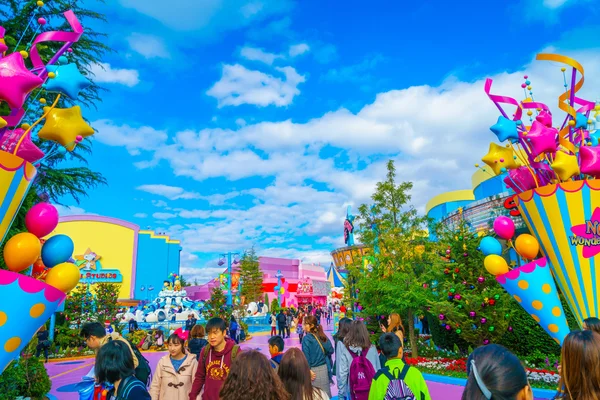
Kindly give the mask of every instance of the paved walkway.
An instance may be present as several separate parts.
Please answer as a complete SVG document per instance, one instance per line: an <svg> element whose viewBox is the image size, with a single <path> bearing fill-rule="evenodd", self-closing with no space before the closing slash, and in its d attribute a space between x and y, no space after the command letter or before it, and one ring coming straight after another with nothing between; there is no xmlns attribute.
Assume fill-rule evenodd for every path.
<svg viewBox="0 0 600 400"><path fill-rule="evenodd" d="M47 363L47 369L52 382L52 389L50 394L54 396L59 400L78 400L77 390L75 386L89 371L94 363L92 358L74 361L54 362ZM455 385L428 381L428 385L432 400L460 400L462 395L463 387ZM257 349L268 356L268 340L269 336L265 335L257 334L248 342L241 344L241 349ZM148 352L143 355L148 359L153 370L156 366L159 359L167 352ZM293 335L292 339L285 339L285 344L286 348L295 347L299 347L299 340L297 335ZM335 385L332 389L334 395L338 394Z"/></svg>

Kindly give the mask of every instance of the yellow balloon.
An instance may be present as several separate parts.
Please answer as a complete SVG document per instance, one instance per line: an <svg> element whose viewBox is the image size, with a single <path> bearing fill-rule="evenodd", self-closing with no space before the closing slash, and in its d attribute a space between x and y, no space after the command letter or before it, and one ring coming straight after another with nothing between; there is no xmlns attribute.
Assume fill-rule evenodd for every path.
<svg viewBox="0 0 600 400"><path fill-rule="evenodd" d="M506 168L507 170L517 168L518 166L514 158L514 153L512 149L500 146L494 143L490 143L489 151L482 159L494 172L496 175L500 175L502 172L502 168Z"/></svg>
<svg viewBox="0 0 600 400"><path fill-rule="evenodd" d="M536 238L529 234L521 234L515 241L515 248L519 255L527 260L531 260L537 257L540 249L539 243Z"/></svg>
<svg viewBox="0 0 600 400"><path fill-rule="evenodd" d="M80 272L78 267L71 263L65 262L55 266L49 270L45 280L46 283L62 291L62 292L67 293L77 286L80 278Z"/></svg>
<svg viewBox="0 0 600 400"><path fill-rule="evenodd" d="M53 141L65 147L69 152L75 148L77 136L87 137L93 135L94 131L92 127L88 125L82 117L80 106L74 106L66 109L55 108L51 110L49 107L44 107L44 113L49 111L42 129L38 133L38 138Z"/></svg>
<svg viewBox="0 0 600 400"><path fill-rule="evenodd" d="M568 154L562 151L557 151L553 162L551 165L551 167L562 181L568 181L572 176L580 174L577 156Z"/></svg>
<svg viewBox="0 0 600 400"><path fill-rule="evenodd" d="M509 268L507 263L505 259L501 256L492 254L487 256L484 260L484 265L487 271L491 274L496 276L504 274L508 272Z"/></svg>
<svg viewBox="0 0 600 400"><path fill-rule="evenodd" d="M41 244L39 238L32 234L27 232L14 235L10 240L7 241L4 250L4 261L9 270L16 272L21 272L37 261L41 254Z"/></svg>

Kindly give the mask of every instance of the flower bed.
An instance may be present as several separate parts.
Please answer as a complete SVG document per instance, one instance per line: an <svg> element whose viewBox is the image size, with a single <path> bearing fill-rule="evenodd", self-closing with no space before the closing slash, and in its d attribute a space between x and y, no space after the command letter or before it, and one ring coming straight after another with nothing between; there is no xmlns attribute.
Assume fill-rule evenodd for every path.
<svg viewBox="0 0 600 400"><path fill-rule="evenodd" d="M408 364L416 367L422 372L463 378L467 378L466 371L466 358L451 359L438 357L434 358L428 358L420 357L416 359L412 358L406 358ZM547 389L556 389L560 377L557 371L544 369L539 369L526 367L529 381L532 386Z"/></svg>

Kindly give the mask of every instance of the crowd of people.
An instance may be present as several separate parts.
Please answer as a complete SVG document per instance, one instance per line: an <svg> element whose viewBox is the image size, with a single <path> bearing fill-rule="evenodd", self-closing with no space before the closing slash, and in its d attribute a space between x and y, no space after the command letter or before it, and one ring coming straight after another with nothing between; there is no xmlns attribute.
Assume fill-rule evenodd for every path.
<svg viewBox="0 0 600 400"><path fill-rule="evenodd" d="M160 359L150 380L149 364L138 350L116 332L108 333L100 323L91 323L83 326L81 334L88 346L97 352L94 373L99 394L104 391L106 400L235 400L327 400L331 398L334 378L340 400L381 400L385 399L430 400L429 390L421 372L406 362L404 356L404 330L399 314L392 314L380 324L382 334L375 346L363 321L342 318L332 341L325 333L323 326L314 314L300 310L294 319L301 321L304 337L300 348L285 349L285 333L271 336L268 342L270 359L256 350L242 350L233 338L232 322L217 318L210 319L205 326L196 324L187 332L180 330L170 335L166 342L168 353ZM508 400L533 400L533 392L528 382L526 370L516 356L500 345L492 344L475 349L469 356L467 362L468 379L462 396L463 400L503 399ZM585 321L584 330L570 333L564 341L559 371L561 379L555 399L583 400L600 398L600 382L592 378L600 367L600 319L590 318Z"/></svg>

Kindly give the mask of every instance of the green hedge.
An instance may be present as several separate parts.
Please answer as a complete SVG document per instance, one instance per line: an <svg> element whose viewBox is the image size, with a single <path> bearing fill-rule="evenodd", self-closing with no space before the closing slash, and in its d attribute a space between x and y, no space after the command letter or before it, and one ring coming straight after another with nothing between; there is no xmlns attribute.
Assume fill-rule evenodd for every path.
<svg viewBox="0 0 600 400"><path fill-rule="evenodd" d="M30 358L22 358L17 362L15 361L10 364L0 376L0 400L13 400L19 396L30 397L33 399L42 399L51 390L51 382L44 366L37 358L32 357Z"/></svg>

